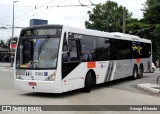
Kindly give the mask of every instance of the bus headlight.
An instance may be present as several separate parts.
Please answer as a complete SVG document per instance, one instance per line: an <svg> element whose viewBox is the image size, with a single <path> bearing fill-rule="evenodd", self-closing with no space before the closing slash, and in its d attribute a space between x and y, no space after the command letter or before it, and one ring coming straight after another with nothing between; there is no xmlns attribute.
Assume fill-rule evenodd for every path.
<svg viewBox="0 0 160 114"><path fill-rule="evenodd" d="M55 81L56 75L56 71L54 72L45 79L47 81Z"/></svg>
<svg viewBox="0 0 160 114"><path fill-rule="evenodd" d="M17 71L16 74L16 79L19 79L24 80L22 78L18 73Z"/></svg>
<svg viewBox="0 0 160 114"><path fill-rule="evenodd" d="M19 79L23 80L21 76L17 75L16 78L17 79Z"/></svg>

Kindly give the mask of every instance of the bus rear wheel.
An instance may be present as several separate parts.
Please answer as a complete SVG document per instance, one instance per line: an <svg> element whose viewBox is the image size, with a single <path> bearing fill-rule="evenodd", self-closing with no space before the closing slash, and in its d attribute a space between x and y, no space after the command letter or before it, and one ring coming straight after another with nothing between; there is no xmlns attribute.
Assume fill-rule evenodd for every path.
<svg viewBox="0 0 160 114"><path fill-rule="evenodd" d="M138 77L138 70L137 66L134 66L133 71L133 75L132 76L135 81Z"/></svg>
<svg viewBox="0 0 160 114"><path fill-rule="evenodd" d="M92 80L92 76L91 72L88 72L85 79L85 84L84 91L86 92L90 92L92 88L93 84Z"/></svg>
<svg viewBox="0 0 160 114"><path fill-rule="evenodd" d="M142 78L143 74L143 70L144 72L143 68L143 67L144 66L140 65L138 74L138 78Z"/></svg>

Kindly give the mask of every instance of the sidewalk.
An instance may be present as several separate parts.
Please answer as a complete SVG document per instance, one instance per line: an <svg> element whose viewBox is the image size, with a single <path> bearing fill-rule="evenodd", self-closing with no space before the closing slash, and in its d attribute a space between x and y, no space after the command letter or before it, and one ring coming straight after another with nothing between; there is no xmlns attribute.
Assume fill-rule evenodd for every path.
<svg viewBox="0 0 160 114"><path fill-rule="evenodd" d="M9 66L10 68L11 64L10 62L9 62L0 62L0 66Z"/></svg>
<svg viewBox="0 0 160 114"><path fill-rule="evenodd" d="M11 63L1 62L0 63L0 68L3 69L13 69L13 67L11 67Z"/></svg>
<svg viewBox="0 0 160 114"><path fill-rule="evenodd" d="M136 85L136 88L142 91L151 95L160 96L160 77L158 82L158 83L157 85L155 81L155 84L147 83L141 83ZM159 68L156 68L154 73L159 74L159 76L160 76L160 72Z"/></svg>
<svg viewBox="0 0 160 114"><path fill-rule="evenodd" d="M160 75L160 68L156 68L155 71L155 73L159 73Z"/></svg>

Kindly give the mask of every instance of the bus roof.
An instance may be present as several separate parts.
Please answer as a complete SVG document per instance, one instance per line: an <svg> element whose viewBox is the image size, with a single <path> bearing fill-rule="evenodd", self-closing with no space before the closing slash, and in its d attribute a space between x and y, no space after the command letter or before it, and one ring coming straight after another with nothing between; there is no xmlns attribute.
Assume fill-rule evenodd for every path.
<svg viewBox="0 0 160 114"><path fill-rule="evenodd" d="M130 37L134 38L139 39L141 38L138 36L127 34L122 33L118 32L113 32L109 33L112 34L116 36L117 37L121 37L132 38Z"/></svg>
<svg viewBox="0 0 160 114"><path fill-rule="evenodd" d="M28 27L22 29L22 31L25 30L37 28L42 28L55 27L62 27L64 25L60 25L56 24L58 25L36 25Z"/></svg>
<svg viewBox="0 0 160 114"><path fill-rule="evenodd" d="M146 39L142 38L141 38L138 36L126 34L118 32L105 32L96 30L88 29L84 29L68 26L64 25L60 25L56 24L58 25L38 25L30 27L29 27L22 29L22 31L24 30L37 28L41 28L54 27L63 27L63 28L68 30L68 32L73 32L81 34L90 35L98 36L101 37L105 37L117 39L127 40L134 41L142 42L151 43L151 40Z"/></svg>
<svg viewBox="0 0 160 114"><path fill-rule="evenodd" d="M146 39L142 38L141 38L138 36L126 34L118 32L107 32L95 30L90 29L86 29L76 28L68 26L63 26L63 28L66 28L70 31L68 32L73 32L81 34L90 35L98 36L101 37L105 37L117 39L128 40L132 41L151 43L151 40Z"/></svg>

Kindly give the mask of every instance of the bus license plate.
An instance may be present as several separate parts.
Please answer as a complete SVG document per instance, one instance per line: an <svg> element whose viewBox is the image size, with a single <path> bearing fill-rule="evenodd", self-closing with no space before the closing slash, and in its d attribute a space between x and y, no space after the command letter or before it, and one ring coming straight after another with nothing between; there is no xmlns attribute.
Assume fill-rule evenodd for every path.
<svg viewBox="0 0 160 114"><path fill-rule="evenodd" d="M29 82L29 85L32 86L36 86L37 85L36 82Z"/></svg>

